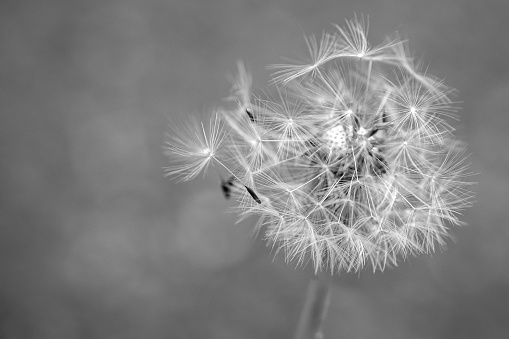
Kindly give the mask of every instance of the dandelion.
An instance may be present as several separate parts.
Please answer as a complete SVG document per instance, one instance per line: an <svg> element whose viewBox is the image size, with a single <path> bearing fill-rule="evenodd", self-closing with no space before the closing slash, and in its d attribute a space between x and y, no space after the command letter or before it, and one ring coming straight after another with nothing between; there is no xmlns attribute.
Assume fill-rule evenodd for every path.
<svg viewBox="0 0 509 339"><path fill-rule="evenodd" d="M165 152L171 161L165 174L180 181L191 180L212 166L222 173L221 189L226 198L235 197L240 204L235 209L241 220L255 214L260 218L254 229L290 262L301 264L312 263L316 272L358 271L368 265L374 270L382 270L409 256L433 251L446 243L450 226L461 224L460 214L470 203L472 197L465 179L469 174L463 145L454 139L453 123L457 118L457 107L450 97L453 91L417 65L409 55L405 41L395 36L377 45L372 45L367 38L369 27L365 19L356 17L331 33L324 33L319 42L315 37L305 38L310 55L307 62L275 65L274 85L266 90L267 94L252 94L252 79L242 63L238 63L239 73L232 81L232 90L227 102L235 104L217 111L207 123L192 122L186 124L174 123L172 131L168 134Z"/></svg>
<svg viewBox="0 0 509 339"><path fill-rule="evenodd" d="M235 198L239 204L234 210L241 220L253 215L260 217L252 231L263 236L277 253L283 253L287 261L303 265L312 262L316 274L308 292L295 338L321 337L321 326L327 307L330 284L319 272L358 271L369 265L374 270L382 270L412 255L431 252L445 245L451 226L461 225L461 212L470 205L472 198L464 145L455 139L453 123L458 119L456 103L451 100L452 90L416 62L409 52L406 43L396 35L375 46L368 41L369 22L357 16L331 33L323 33L319 42L314 36L305 38L309 54L308 61L274 65L273 84L262 96L252 94L252 78L242 63L238 62L238 75L231 79L232 89L227 101L234 104L214 113L206 124L193 120L182 123L173 121L164 150L170 161L165 174L179 181L190 180L214 166L221 174L221 190L225 198Z"/></svg>

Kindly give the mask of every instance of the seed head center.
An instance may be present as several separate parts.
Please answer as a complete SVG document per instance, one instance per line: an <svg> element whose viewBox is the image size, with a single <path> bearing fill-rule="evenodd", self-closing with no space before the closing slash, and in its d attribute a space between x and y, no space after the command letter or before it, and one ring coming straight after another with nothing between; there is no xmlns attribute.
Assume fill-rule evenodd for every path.
<svg viewBox="0 0 509 339"><path fill-rule="evenodd" d="M327 130L323 135L323 139L328 146L332 149L338 150L347 149L347 139L348 135L345 129L342 125L337 125Z"/></svg>

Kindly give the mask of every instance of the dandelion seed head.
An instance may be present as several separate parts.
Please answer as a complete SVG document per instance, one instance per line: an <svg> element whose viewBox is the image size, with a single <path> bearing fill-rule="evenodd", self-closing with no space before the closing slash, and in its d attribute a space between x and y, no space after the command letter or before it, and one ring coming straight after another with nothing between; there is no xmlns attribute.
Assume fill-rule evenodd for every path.
<svg viewBox="0 0 509 339"><path fill-rule="evenodd" d="M166 173L180 180L189 180L213 166L230 177L220 185L226 197L236 198L239 204L235 209L241 220L255 214L260 217L254 232L260 234L290 261L304 264L311 260L316 271L357 271L370 264L374 270L382 270L409 256L433 251L446 244L451 225L460 225L460 212L468 207L472 198L466 178L469 174L463 147L455 139L450 121L456 119L456 109L449 97L451 90L440 81L418 68L406 49L405 41L395 37L377 45L370 44L367 38L368 24L364 19L355 17L334 33L324 33L319 41L312 36L305 39L310 55L307 62L274 66L274 94L252 95L252 77L239 62L239 76L231 80L233 86L229 100L236 105L231 109L225 108L206 125L194 124L187 128L174 127L168 138L166 152L172 162Z"/></svg>

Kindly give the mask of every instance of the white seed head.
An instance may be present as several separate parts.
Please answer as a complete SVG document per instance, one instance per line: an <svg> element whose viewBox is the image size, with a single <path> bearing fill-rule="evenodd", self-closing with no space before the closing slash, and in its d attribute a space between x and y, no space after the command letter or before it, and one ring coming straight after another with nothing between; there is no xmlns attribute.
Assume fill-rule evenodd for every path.
<svg viewBox="0 0 509 339"><path fill-rule="evenodd" d="M448 96L451 90L415 66L402 40L390 39L379 45L371 45L367 39L368 26L364 19L355 17L334 33L324 33L320 41L313 37L305 39L311 56L305 63L274 65L275 96L253 96L251 92L251 77L240 62L238 78L233 80L232 96L228 98L236 104L234 108L223 110L211 120L208 129L202 124L194 124L187 127L173 125L173 133L169 134L166 151L171 163L166 174L181 180L190 180L213 165L230 177L221 186L227 197L235 197L239 203L236 209L241 220L255 214L261 218L254 229L285 254L287 260L304 264L311 259L316 270L357 271L368 265L380 270L410 255L433 251L445 243L451 225L460 225L459 215L470 203L472 196L465 181L468 171L463 150L453 136L453 127L448 124L455 116L456 109Z"/></svg>

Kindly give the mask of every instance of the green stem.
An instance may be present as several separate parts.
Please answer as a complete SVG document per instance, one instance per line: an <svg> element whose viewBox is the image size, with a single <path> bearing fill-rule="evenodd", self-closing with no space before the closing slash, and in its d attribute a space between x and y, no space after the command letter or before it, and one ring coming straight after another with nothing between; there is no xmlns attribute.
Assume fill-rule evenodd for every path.
<svg viewBox="0 0 509 339"><path fill-rule="evenodd" d="M311 281L308 289L306 297L300 316L294 339L323 339L322 326L327 313L330 301L330 294L332 283L332 277L326 274L316 274Z"/></svg>

